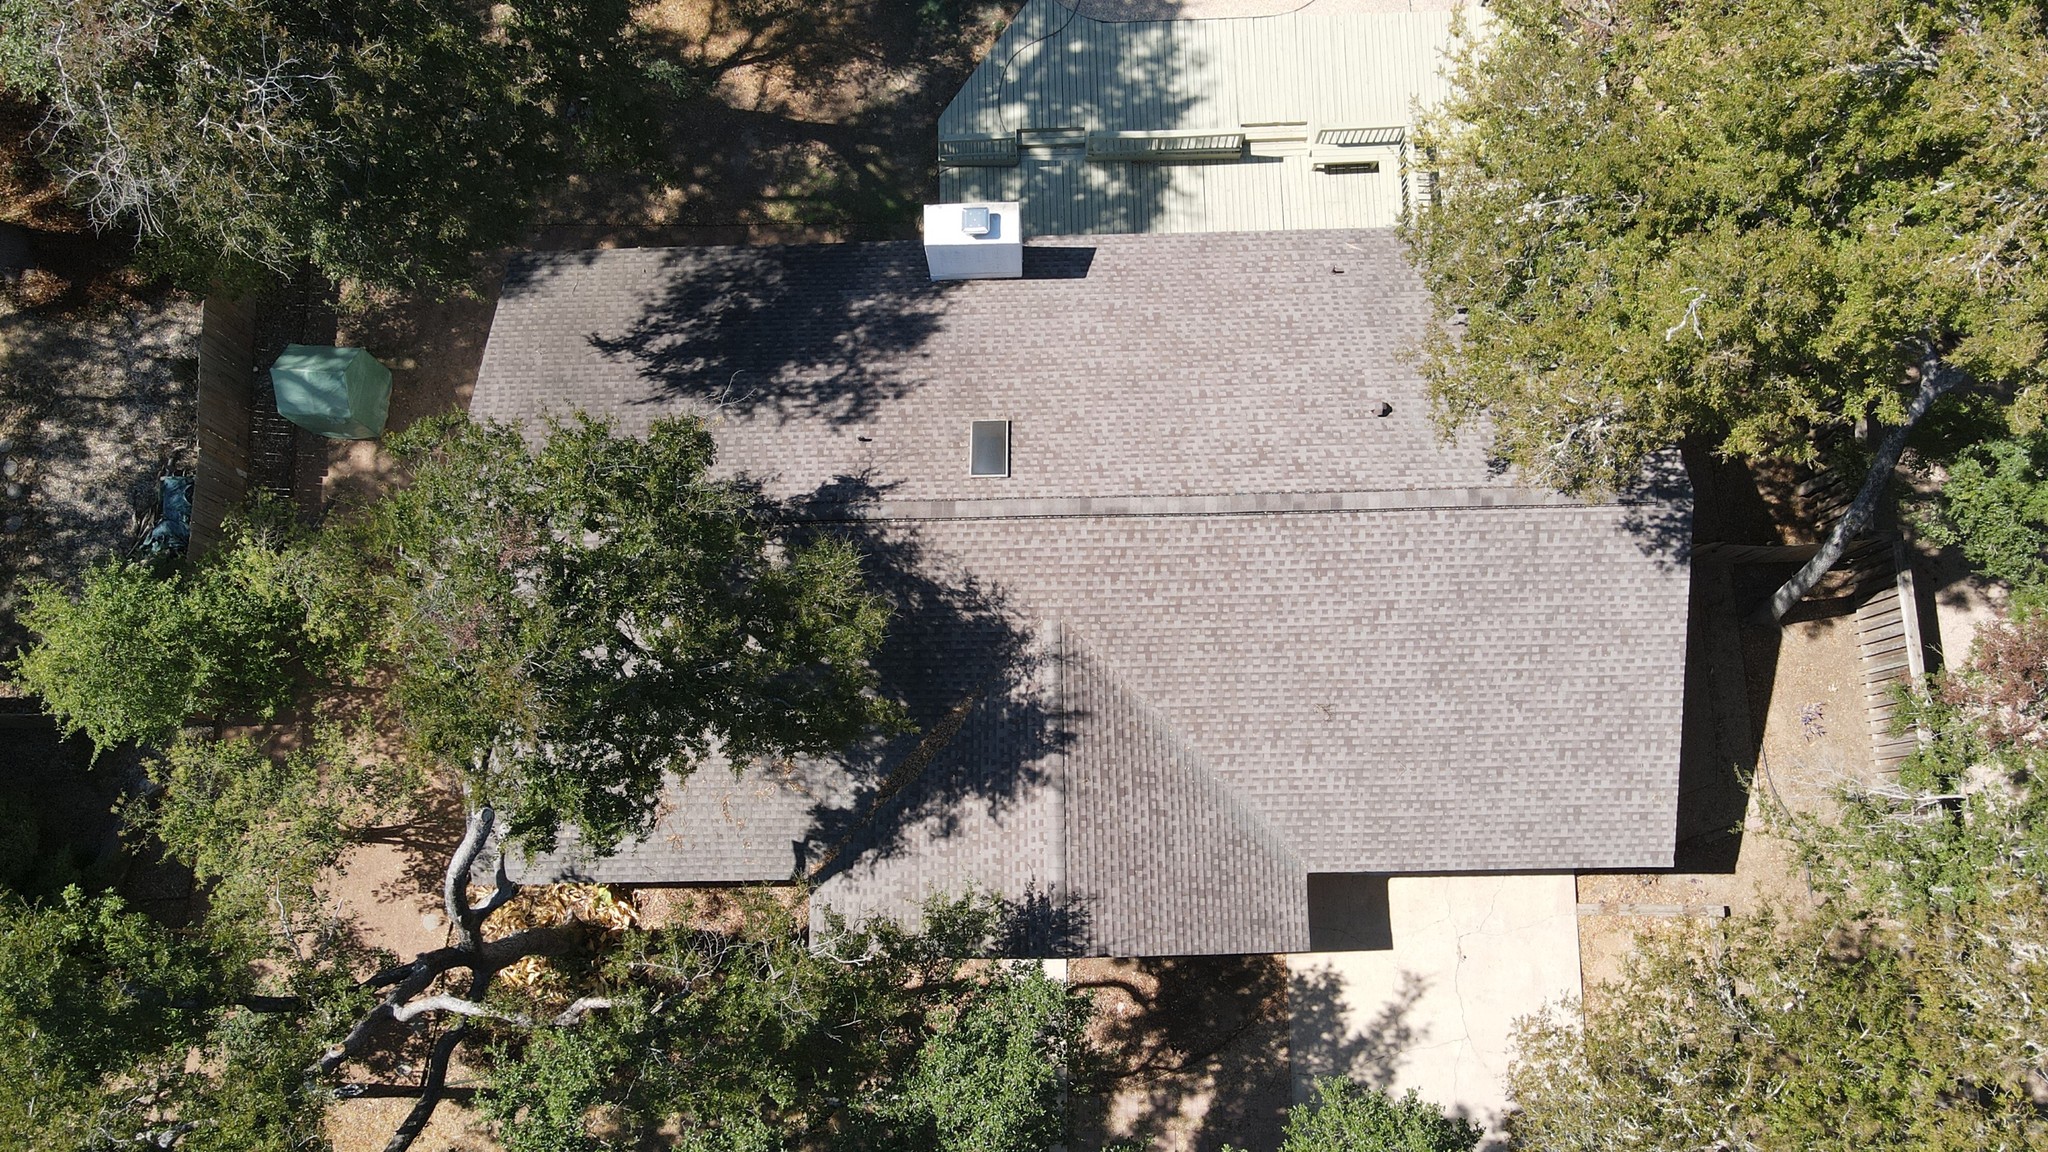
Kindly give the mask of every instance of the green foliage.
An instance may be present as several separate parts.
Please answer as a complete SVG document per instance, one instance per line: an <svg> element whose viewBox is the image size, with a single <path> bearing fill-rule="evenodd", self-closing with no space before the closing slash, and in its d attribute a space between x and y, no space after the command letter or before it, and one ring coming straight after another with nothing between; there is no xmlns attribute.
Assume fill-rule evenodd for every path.
<svg viewBox="0 0 2048 1152"><path fill-rule="evenodd" d="M1921 518L1921 526L1927 538L1944 545L1959 546L1974 568L2013 586L2015 608L2028 612L2048 605L2048 436L2038 434L1997 439L1968 449L1946 464L1946 477L1932 507L1932 515Z"/></svg>
<svg viewBox="0 0 2048 1152"><path fill-rule="evenodd" d="M609 993L624 1003L573 1028L547 1029L502 1044L478 1103L499 1125L508 1152L576 1152L632 1144L640 1135L671 1124L689 1149L746 1152L816 1148L965 1152L1043 1149L1059 1141L1061 1072L1080 1049L1088 1011L1086 995L1005 965L969 966L954 959L993 935L997 909L974 901L940 909L929 932L911 934L883 924L838 934L830 950L806 949L789 914L766 900L755 903L736 934L670 932L633 935L608 966Z"/></svg>
<svg viewBox="0 0 2048 1152"><path fill-rule="evenodd" d="M319 1122L322 1104L301 1073L317 1046L307 1024L327 1018L259 1016L233 1003L253 986L246 956L223 951L203 937L173 933L108 896L87 897L74 888L52 903L37 907L0 896L0 1127L35 1148L64 1149L109 1147L168 1138L176 1125L184 1130L177 1146L216 1152L324 1148Z"/></svg>
<svg viewBox="0 0 2048 1152"><path fill-rule="evenodd" d="M161 266L200 287L310 264L330 277L404 288L461 282L477 253L514 242L528 229L537 199L580 163L603 164L650 156L658 126L626 0L516 0L496 8L448 0L361 4L322 0L6 0L0 25L0 82L48 105L57 171L75 186L99 221L139 224Z"/></svg>
<svg viewBox="0 0 2048 1152"><path fill-rule="evenodd" d="M1398 1100L1381 1090L1364 1087L1344 1078L1324 1078L1315 1082L1313 1099L1290 1110L1281 1152L1471 1152L1485 1133L1468 1119L1447 1117L1439 1106L1420 1099L1412 1089Z"/></svg>
<svg viewBox="0 0 2048 1152"><path fill-rule="evenodd" d="M884 1110L914 1140L896 1146L940 1149L946 1152L1038 1152L1062 1142L1061 1079L1086 1017L1073 991L1036 972L997 975L931 1015L930 1031L901 1086L901 1095Z"/></svg>
<svg viewBox="0 0 2048 1152"><path fill-rule="evenodd" d="M191 650L197 639L187 633L179 584L161 580L143 566L110 560L91 569L76 600L49 582L28 584L21 621L36 639L15 662L11 672L58 718L67 735L83 731L100 750L132 741L161 741L173 734L198 709L200 657Z"/></svg>
<svg viewBox="0 0 2048 1152"><path fill-rule="evenodd" d="M279 919L294 924L322 906L315 881L366 828L403 805L408 777L330 727L319 730L308 747L271 753L246 740L181 739L150 765L150 775L161 794L132 800L125 815L132 833L159 838L169 855L190 867L199 882L209 886L209 919L216 924L260 925L266 934Z"/></svg>
<svg viewBox="0 0 2048 1152"><path fill-rule="evenodd" d="M712 437L695 419L660 420L642 441L587 419L551 426L544 444L532 448L512 426L447 421L418 424L389 443L411 471L411 483L387 495L358 526L373 567L363 578L380 603L382 656L392 675L390 697L423 761L469 771L478 796L509 811L513 833L544 848L562 823L573 823L602 848L648 826L665 772L686 775L716 753L731 761L842 749L900 716L876 694L867 659L880 642L887 609L864 585L857 555L842 542L791 540L761 499L741 485L711 479Z"/></svg>
<svg viewBox="0 0 2048 1152"><path fill-rule="evenodd" d="M2016 885L2048 888L2048 788L2043 785L2048 753L2048 617L2032 614L1981 627L1967 662L1931 676L1924 692L1902 692L1899 731L1918 725L1928 741L1902 764L1895 781L1845 792L1841 817L1830 821L1808 818L1792 822L1810 878L1823 891L1866 900L1889 915L1956 915L1967 906L2001 901Z"/></svg>
<svg viewBox="0 0 2048 1152"><path fill-rule="evenodd" d="M2043 680L2048 680L2048 623L2031 619L1987 630L1970 664L1935 685L1909 715L1929 727L1934 742L1905 766L1898 782L1850 791L1836 819L1787 818L1822 907L1787 924L1760 917L1643 938L1620 983L1593 991L1584 1010L1525 1022L1511 1079L1519 1142L1557 1150L1635 1147L1737 1147L1767 1150L1964 1149L2041 1147L2048 1127L2032 1095L2048 1021L2048 840L2038 769Z"/></svg>
<svg viewBox="0 0 2048 1152"><path fill-rule="evenodd" d="M1563 1013L1522 1022L1509 1085L1519 1111L1511 1122L1518 1143L1552 1149L1609 1149L1621 1140L1638 1147L1734 1147L1813 1150L2014 1148L2039 1146L2041 1120L2028 1095L2027 1074L2036 1057L2014 1039L2043 1034L2042 994L2048 992L2039 886L2030 886L1999 900L1964 904L1951 914L1910 919L1897 928L1875 928L1840 911L1816 921L1782 925L1756 919L1644 938L1620 983L1597 991L1580 1016Z"/></svg>
<svg viewBox="0 0 2048 1152"><path fill-rule="evenodd" d="M110 559L89 570L76 597L48 582L29 584L22 622L35 637L11 668L18 681L38 695L68 733L83 732L101 749L133 741L156 745L168 741L194 716L271 719L290 705L302 677L342 670L359 657L349 614L306 594L314 575L305 541L285 528L274 510L259 510L257 520L232 527L228 539L188 570L160 577L143 565Z"/></svg>
<svg viewBox="0 0 2048 1152"><path fill-rule="evenodd" d="M1489 422L1500 454L1544 481L1595 489L1628 483L1647 455L1684 436L1705 436L1731 454L1800 455L1812 429L1901 417L1907 370L1929 354L2013 394L2019 424L2043 407L2048 325L2048 169L2041 164L2039 118L2030 106L1989 94L2048 89L2048 36L2038 4L1833 0L1804 4L1675 0L1505 0L1490 6L1487 36L1453 63L1456 95L1417 137L1420 161L1441 171L1442 204L1409 219L1404 231L1438 307L1423 364L1441 413L1455 426Z"/></svg>

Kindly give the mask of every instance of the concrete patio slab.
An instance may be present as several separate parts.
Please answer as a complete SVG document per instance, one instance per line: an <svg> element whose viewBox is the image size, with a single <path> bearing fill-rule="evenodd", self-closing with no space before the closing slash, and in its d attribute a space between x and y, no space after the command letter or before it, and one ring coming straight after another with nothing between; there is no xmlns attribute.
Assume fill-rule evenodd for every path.
<svg viewBox="0 0 2048 1152"><path fill-rule="evenodd" d="M1509 1033L1515 1020L1580 991L1578 932L1574 878L1568 874L1393 877L1386 882L1385 928L1362 922L1345 930L1332 917L1377 915L1372 899L1328 903L1316 927L1319 940L1348 937L1391 945L1360 950L1299 953L1289 955L1292 1060L1296 1100L1305 1099L1315 1078L1342 1074L1398 1094L1408 1089L1488 1128L1491 1147L1497 1146L1507 1104L1504 1076L1510 1057Z"/></svg>

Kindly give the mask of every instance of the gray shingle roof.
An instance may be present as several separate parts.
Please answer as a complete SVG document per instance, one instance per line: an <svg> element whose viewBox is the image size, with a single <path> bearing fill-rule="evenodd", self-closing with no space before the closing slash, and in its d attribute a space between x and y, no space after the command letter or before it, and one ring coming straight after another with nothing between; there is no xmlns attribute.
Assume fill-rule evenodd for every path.
<svg viewBox="0 0 2048 1152"><path fill-rule="evenodd" d="M678 790L655 836L603 861L547 857L526 872L636 882L731 882L816 872L818 909L906 915L928 894L976 886L1017 900L1034 932L1020 949L1133 955L1305 949L1307 873L1524 870L1667 865L1673 848L1684 650L1690 498L1681 490L1629 503L1585 504L1515 487L1474 444L1438 440L1418 378L1399 356L1426 316L1425 296L1386 232L1111 236L1034 244L1026 280L930 285L915 245L621 251L526 258L509 275L471 409L480 418L523 419L586 408L638 431L664 413L703 414L718 435L722 467L813 506L819 530L851 534L899 609L879 669L927 732L849 760L743 775L707 770ZM967 476L967 423L988 417L1013 421L1011 478Z"/></svg>

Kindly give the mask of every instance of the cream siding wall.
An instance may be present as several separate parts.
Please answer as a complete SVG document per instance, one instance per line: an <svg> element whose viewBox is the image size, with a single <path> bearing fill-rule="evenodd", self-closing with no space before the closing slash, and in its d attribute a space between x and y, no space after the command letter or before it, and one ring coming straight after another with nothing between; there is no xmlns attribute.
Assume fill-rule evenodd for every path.
<svg viewBox="0 0 2048 1152"><path fill-rule="evenodd" d="M942 168L940 193L945 200L1020 200L1028 235L1384 227L1396 223L1405 204L1402 150L1387 146L1344 149L1343 160L1379 160L1379 173L1332 175L1313 170L1331 149L1313 144L1324 129L1413 126L1415 109L1443 99L1443 57L1453 38L1447 12L1402 13L1318 12L1315 7L1276 16L1108 24L1081 16L1053 0L1030 0L940 118L941 139L996 133L1025 133L1017 167ZM1250 140L1244 160L1203 163L1140 164L1086 160L1079 132L1053 143L1041 135L1057 128L1090 131L1243 131Z"/></svg>

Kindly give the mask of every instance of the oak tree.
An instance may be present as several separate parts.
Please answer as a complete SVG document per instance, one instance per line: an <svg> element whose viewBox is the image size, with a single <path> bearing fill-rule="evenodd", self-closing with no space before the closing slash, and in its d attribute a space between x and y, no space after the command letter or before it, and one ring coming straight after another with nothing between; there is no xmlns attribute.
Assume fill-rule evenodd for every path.
<svg viewBox="0 0 2048 1152"><path fill-rule="evenodd" d="M609 1009L612 996L584 996L541 1017L507 1005L498 977L509 967L578 950L585 938L573 925L536 924L493 936L486 927L521 891L507 876L507 854L550 845L565 826L600 852L647 828L666 782L712 764L736 769L755 759L835 751L902 722L868 666L888 616L849 544L799 531L791 514L743 483L713 475L713 442L700 421L657 421L643 440L584 419L535 431L452 418L420 423L387 442L405 470L403 482L362 508L335 512L320 529L280 537L249 533L182 573L108 568L78 601L45 589L29 622L42 630L21 664L55 713L96 738L164 741L208 695L216 655L248 673L230 681L273 708L301 698L318 715L375 696L369 717L401 757L402 773L361 746L326 737L298 750L192 737L170 747L151 772L161 791L129 808L134 828L154 835L210 889L208 924L275 973L333 972L346 965L314 881L368 827L403 806L407 775L442 775L464 796L464 830L446 862L442 896L452 944L388 965L299 1011L329 1020L292 1085L325 1085L342 1067L389 1042L395 1026L451 1018L428 1053L420 1100L390 1145L404 1149L434 1111L450 1059L482 1019L496 1029L573 1028ZM497 855L495 883L481 900L470 891L481 859ZM132 631L160 611L191 627ZM360 1002L346 1020L324 1004ZM163 668L173 691L153 692Z"/></svg>

